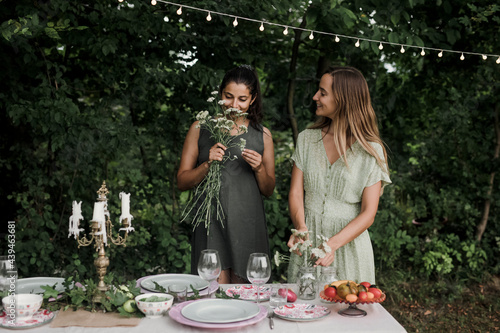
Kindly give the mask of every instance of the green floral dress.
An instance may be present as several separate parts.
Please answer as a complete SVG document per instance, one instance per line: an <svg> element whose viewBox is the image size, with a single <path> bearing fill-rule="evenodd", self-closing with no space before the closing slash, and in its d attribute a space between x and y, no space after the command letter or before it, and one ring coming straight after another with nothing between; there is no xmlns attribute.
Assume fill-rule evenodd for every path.
<svg viewBox="0 0 500 333"><path fill-rule="evenodd" d="M364 189L382 180L382 194L384 186L391 183L389 176L378 164L375 158L364 150L362 146L356 141L347 152L347 153L332 164L328 160L323 143L321 129L307 129L299 134L295 152L292 157L295 164L304 174L304 191L305 221L314 247L318 246L317 235L321 234L330 238L341 230L360 213L362 194ZM359 283L365 281L375 283L375 272L373 250L367 229L354 240L337 250L335 254L334 266L339 279L346 279L353 280ZM289 265L288 277L289 283L295 283L298 271L303 259L292 252ZM383 159L383 149L378 143L370 143ZM346 156L348 163L348 168L344 162Z"/></svg>

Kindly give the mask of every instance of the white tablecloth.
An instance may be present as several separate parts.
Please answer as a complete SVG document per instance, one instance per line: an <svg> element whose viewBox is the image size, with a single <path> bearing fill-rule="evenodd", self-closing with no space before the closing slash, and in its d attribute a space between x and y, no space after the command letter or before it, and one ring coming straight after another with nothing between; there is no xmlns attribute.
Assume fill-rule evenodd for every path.
<svg viewBox="0 0 500 333"><path fill-rule="evenodd" d="M226 330L227 332L270 333L321 333L326 332L330 333L335 332L371 332L398 333L406 331L384 308L381 304L361 305L357 307L364 310L368 313L363 317L347 317L339 315L338 311L347 307L347 305L338 303L328 304L322 303L319 298L311 301L296 300L298 302L316 304L320 304L327 307L331 310L331 314L326 317L316 321L302 322L289 321L274 317L274 329L270 330L268 318L249 326ZM51 328L50 323L42 326L25 330L16 330L16 332L25 332L38 333L42 332L53 333L60 333L64 332L77 333L126 333L130 332L145 333L158 333L173 332L177 333L194 332L217 332L221 331L220 329L214 330L197 328L179 324L167 315L159 319L153 319L143 318L138 326L134 327L92 328L79 327ZM262 305L268 306L268 302L261 302ZM221 285L225 289L231 285Z"/></svg>

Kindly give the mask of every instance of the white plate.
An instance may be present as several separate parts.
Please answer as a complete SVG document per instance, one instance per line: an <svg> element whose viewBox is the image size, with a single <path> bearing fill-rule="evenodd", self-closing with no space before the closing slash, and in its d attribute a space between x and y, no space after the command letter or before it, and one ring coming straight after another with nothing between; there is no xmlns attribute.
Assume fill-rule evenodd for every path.
<svg viewBox="0 0 500 333"><path fill-rule="evenodd" d="M209 283L198 276L194 275L186 274L162 274L148 277L141 281L141 288L154 292L162 292L156 289L154 282L158 283L160 285L168 291L168 286L173 285L186 285L188 292L192 292L191 285L197 290L202 290L208 287Z"/></svg>
<svg viewBox="0 0 500 333"><path fill-rule="evenodd" d="M292 303L277 307L274 311L275 315L280 318L293 321L312 321L317 320L323 318L327 316L331 313L330 309L323 306L310 304L298 303Z"/></svg>
<svg viewBox="0 0 500 333"><path fill-rule="evenodd" d="M258 304L238 300L216 299L208 299L194 302L182 308L181 313L187 319L199 322L208 323L229 323L243 321L254 317L259 314L260 310Z"/></svg>
<svg viewBox="0 0 500 333"><path fill-rule="evenodd" d="M20 294L21 293L25 293L42 294L46 291L40 287L47 285L51 287L55 285L54 289L60 293L64 291L65 287L63 286L64 278L42 277L33 277L31 278L25 278L17 280L16 289L16 293Z"/></svg>

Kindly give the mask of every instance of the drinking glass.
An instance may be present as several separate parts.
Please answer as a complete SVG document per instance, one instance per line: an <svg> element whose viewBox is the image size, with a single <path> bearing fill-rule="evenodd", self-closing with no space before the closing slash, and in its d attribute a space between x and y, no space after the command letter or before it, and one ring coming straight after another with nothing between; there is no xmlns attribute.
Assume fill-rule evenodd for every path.
<svg viewBox="0 0 500 333"><path fill-rule="evenodd" d="M272 284L271 287L271 291L269 304L270 308L274 309L275 308L286 304L287 302L287 298L288 290L284 285L280 284Z"/></svg>
<svg viewBox="0 0 500 333"><path fill-rule="evenodd" d="M211 298L210 288L211 282L216 280L219 276L221 272L221 264L217 250L210 249L206 249L201 251L201 255L198 262L198 273L201 278L205 280L209 283L208 290L208 297Z"/></svg>
<svg viewBox="0 0 500 333"><path fill-rule="evenodd" d="M249 258L247 266L247 278L252 284L257 286L257 303L260 303L260 287L268 281L271 275L271 270L270 261L268 255L264 253L252 253Z"/></svg>

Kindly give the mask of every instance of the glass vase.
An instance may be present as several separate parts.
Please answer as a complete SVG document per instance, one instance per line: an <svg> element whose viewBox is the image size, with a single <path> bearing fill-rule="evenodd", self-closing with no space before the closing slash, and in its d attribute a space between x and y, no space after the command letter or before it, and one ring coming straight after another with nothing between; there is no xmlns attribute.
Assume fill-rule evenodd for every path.
<svg viewBox="0 0 500 333"><path fill-rule="evenodd" d="M318 294L325 289L325 286L330 284L335 281L338 281L335 268L332 266L329 266L325 267L321 267L321 274L318 280ZM322 298L321 297L321 301L327 303L332 303L328 301L327 301Z"/></svg>
<svg viewBox="0 0 500 333"><path fill-rule="evenodd" d="M298 286L298 298L305 300L310 300L315 299L317 295L318 285L318 281L316 272L316 268L312 267L303 267L299 269L299 274L297 282Z"/></svg>

